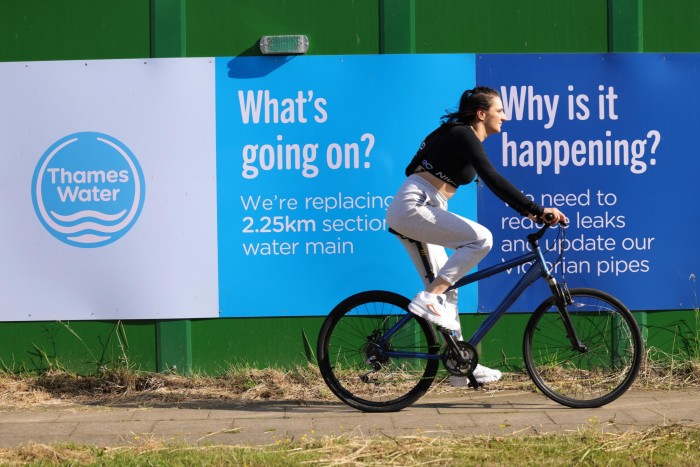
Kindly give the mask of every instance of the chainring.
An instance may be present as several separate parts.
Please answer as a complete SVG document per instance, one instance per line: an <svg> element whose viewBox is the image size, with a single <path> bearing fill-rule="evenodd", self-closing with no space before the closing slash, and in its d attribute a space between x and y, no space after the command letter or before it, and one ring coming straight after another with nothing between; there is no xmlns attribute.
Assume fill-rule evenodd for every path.
<svg viewBox="0 0 700 467"><path fill-rule="evenodd" d="M463 364L460 357L457 353L457 349L451 348L447 349L443 356L443 363L449 374L455 376L466 376L472 373L476 367L478 362L478 354L475 348L465 341L457 341L457 344L461 352L468 354L467 362Z"/></svg>

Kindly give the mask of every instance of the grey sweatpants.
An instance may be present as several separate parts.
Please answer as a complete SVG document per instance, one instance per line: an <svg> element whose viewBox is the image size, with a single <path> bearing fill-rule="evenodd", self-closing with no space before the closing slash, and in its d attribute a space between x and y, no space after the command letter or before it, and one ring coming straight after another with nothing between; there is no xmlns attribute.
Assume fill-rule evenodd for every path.
<svg viewBox="0 0 700 467"><path fill-rule="evenodd" d="M388 208L386 217L389 226L402 235L425 244L430 264L435 275L453 284L478 264L489 252L493 243L492 234L487 228L473 221L448 211L448 203L443 194L420 176L415 174L408 177L401 186ZM423 279L426 289L430 282L426 275L416 245L406 240L401 240L417 270ZM448 303L456 308L457 304L457 290L453 289L446 294ZM454 249L453 253L448 257L445 248Z"/></svg>

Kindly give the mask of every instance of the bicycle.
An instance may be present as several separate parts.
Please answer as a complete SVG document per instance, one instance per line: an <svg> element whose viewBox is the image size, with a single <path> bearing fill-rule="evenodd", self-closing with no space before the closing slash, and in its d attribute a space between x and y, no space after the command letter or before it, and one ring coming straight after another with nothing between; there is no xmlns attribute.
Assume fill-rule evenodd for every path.
<svg viewBox="0 0 700 467"><path fill-rule="evenodd" d="M560 284L551 272L563 256L564 228L558 228L559 257L549 266L539 242L550 226L546 225L527 236L530 251L507 261L464 276L452 287L457 288L495 275L527 263L532 263L514 287L467 341L457 341L452 331L434 325L408 312L409 299L393 292L377 290L362 292L349 297L337 305L326 318L319 334L317 345L318 364L325 383L340 400L352 407L367 412L393 412L409 406L425 394L435 379L441 362L449 375L466 376L472 388L480 387L472 374L478 362L477 346L522 293L537 280L545 279L552 292L532 313L525 330L523 341L523 356L527 372L537 388L550 399L571 408L593 408L608 404L622 395L634 381L642 361L643 345L640 330L631 312L617 299L606 292L589 288L568 288L564 279ZM428 274L432 275L423 244L407 238L418 247ZM436 329L443 340L440 344Z"/></svg>

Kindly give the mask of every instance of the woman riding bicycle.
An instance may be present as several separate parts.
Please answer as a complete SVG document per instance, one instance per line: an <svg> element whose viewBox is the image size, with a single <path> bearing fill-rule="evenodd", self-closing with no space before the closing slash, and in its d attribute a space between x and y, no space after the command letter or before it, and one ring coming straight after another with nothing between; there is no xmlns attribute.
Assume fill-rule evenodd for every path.
<svg viewBox="0 0 700 467"><path fill-rule="evenodd" d="M428 258L436 278L431 282L423 272L424 267L416 248L408 239L399 237L424 281L425 289L417 294L410 303L409 310L414 314L438 325L454 331L458 339L462 339L461 326L457 308L459 291L448 288L473 268L487 255L493 244L492 234L488 229L474 221L448 211L448 201L455 193L458 187L472 182L477 176L497 196L520 214L541 221L543 214L552 214L551 224L568 222L566 216L556 208L544 208L528 198L497 171L487 156L482 143L489 135L500 132L502 123L507 120L501 98L496 90L486 87L477 87L463 92L458 111L444 115L442 124L426 137L405 171L407 176L387 210L387 221L390 227L402 235L425 244ZM479 383L484 383L499 380L502 373L479 365L473 373ZM459 386L466 385L466 381L459 381L452 376L452 383ZM445 248L453 249L454 253L448 258Z"/></svg>

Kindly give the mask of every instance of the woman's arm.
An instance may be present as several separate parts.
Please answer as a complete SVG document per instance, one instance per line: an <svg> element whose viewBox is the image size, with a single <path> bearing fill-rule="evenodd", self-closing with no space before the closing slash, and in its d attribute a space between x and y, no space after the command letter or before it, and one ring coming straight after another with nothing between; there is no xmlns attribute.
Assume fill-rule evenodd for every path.
<svg viewBox="0 0 700 467"><path fill-rule="evenodd" d="M464 132L462 132L464 145L470 162L473 166L478 176L495 195L511 207L524 216L534 215L535 217L539 217L545 212L543 207L528 198L508 180L500 174L491 162L486 153L481 142L473 132L467 126Z"/></svg>

